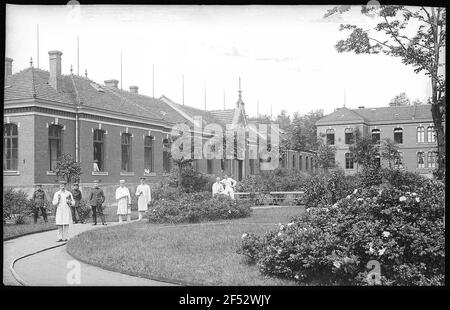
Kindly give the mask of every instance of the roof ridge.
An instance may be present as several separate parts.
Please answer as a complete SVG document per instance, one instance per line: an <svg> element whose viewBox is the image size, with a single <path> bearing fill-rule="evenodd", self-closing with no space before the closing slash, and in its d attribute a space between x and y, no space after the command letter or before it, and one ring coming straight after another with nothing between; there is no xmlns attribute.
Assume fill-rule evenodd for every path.
<svg viewBox="0 0 450 310"><path fill-rule="evenodd" d="M111 88L105 87L105 90L107 90L111 92L111 93L125 102L133 104L133 105L145 110L153 115L154 119L165 120L154 113L145 107L142 106L133 101L129 100L126 98L121 94L117 93L113 90Z"/></svg>
<svg viewBox="0 0 450 310"><path fill-rule="evenodd" d="M82 103L80 98L79 96L79 93L75 82L73 78L73 73L70 77L74 88L74 93L75 91L76 98L78 105L82 105L80 104Z"/></svg>

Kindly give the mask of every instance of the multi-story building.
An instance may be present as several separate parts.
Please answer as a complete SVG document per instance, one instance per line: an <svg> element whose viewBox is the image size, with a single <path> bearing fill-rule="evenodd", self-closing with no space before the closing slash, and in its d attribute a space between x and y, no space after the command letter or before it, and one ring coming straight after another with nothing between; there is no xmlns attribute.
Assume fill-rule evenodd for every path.
<svg viewBox="0 0 450 310"><path fill-rule="evenodd" d="M364 135L370 135L375 142L379 143L384 139L389 138L399 146L399 158L393 163L395 167L412 171L429 176L436 167L437 163L436 158L437 145L430 105L414 105L412 106L394 106L375 108L367 108L361 107L357 109L340 108L316 122L318 136L323 139L325 143L332 146L336 149L335 162L349 174L355 173L359 168L348 148L354 142L354 134L357 129ZM387 165L386 160L379 159L381 165Z"/></svg>
<svg viewBox="0 0 450 310"><path fill-rule="evenodd" d="M49 72L32 66L12 75L12 59L5 58L4 115L4 149L3 176L4 186L22 188L30 192L36 183L52 189L58 180L55 171L55 166L62 154L70 154L82 166L81 188L89 186L95 179L100 179L103 187L107 188L116 186L119 179L125 179L128 184L137 184L139 177L145 176L151 183L155 183L168 175L173 165L171 150L172 139L171 135L172 127L176 124L186 124L191 128L195 127L196 117L201 116L203 127L212 123L218 124L224 129L227 124L247 126L247 118L240 90L235 108L217 111L207 111L176 103L164 96L158 99L140 94L137 86L130 86L129 91L121 90L117 80L112 79L100 84L86 77L73 74L62 74L62 53L58 51L49 51ZM199 171L214 175L222 175L226 173L239 180L248 175L259 173L259 160L249 158L247 149L245 158L237 159L200 159L195 161L195 166ZM286 162L285 168L301 168L298 164L293 165ZM311 165L304 168L312 170ZM209 138L203 134L203 139ZM302 156L294 152L296 156Z"/></svg>

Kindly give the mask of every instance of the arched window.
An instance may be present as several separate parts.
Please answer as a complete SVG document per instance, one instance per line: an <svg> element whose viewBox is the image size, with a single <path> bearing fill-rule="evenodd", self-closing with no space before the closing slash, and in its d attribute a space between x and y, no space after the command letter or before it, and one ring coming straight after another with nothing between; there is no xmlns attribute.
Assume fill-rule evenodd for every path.
<svg viewBox="0 0 450 310"><path fill-rule="evenodd" d="M163 170L165 173L169 173L171 170L171 143L169 139L167 138L163 140Z"/></svg>
<svg viewBox="0 0 450 310"><path fill-rule="evenodd" d="M435 131L434 126L428 126L427 129L427 142L431 143L434 142L435 142Z"/></svg>
<svg viewBox="0 0 450 310"><path fill-rule="evenodd" d="M18 171L18 125L10 123L4 125L4 157L3 170Z"/></svg>
<svg viewBox="0 0 450 310"><path fill-rule="evenodd" d="M132 152L132 138L131 134L127 133L122 133L121 138L121 170L125 172L131 172L132 170Z"/></svg>
<svg viewBox="0 0 450 310"><path fill-rule="evenodd" d="M418 152L417 155L417 167L420 168L425 168L425 159L424 152Z"/></svg>
<svg viewBox="0 0 450 310"><path fill-rule="evenodd" d="M104 143L104 131L99 129L95 129L93 133L93 149L94 171L98 168L97 172L98 171L104 171L104 150L105 152Z"/></svg>
<svg viewBox="0 0 450 310"><path fill-rule="evenodd" d="M144 141L144 172L146 173L150 173L154 171L153 164L153 140L154 140L153 136L145 136Z"/></svg>
<svg viewBox="0 0 450 310"><path fill-rule="evenodd" d="M306 157L305 160L305 171L308 171L309 169L309 157Z"/></svg>
<svg viewBox="0 0 450 310"><path fill-rule="evenodd" d="M425 141L425 131L424 126L423 128L422 126L417 128L417 143L424 143Z"/></svg>
<svg viewBox="0 0 450 310"><path fill-rule="evenodd" d="M404 143L403 142L403 129L401 128L395 128L394 131L394 142L400 144Z"/></svg>
<svg viewBox="0 0 450 310"><path fill-rule="evenodd" d="M427 154L427 167L430 168L435 168L436 166L436 153L433 151L429 151Z"/></svg>
<svg viewBox="0 0 450 310"><path fill-rule="evenodd" d="M49 128L48 138L49 144L49 169L50 171L54 171L56 169L56 165L62 153L62 130L61 126L57 125L50 125Z"/></svg>
<svg viewBox="0 0 450 310"><path fill-rule="evenodd" d="M327 129L326 132L326 141L328 145L334 145L335 143L335 134L334 129Z"/></svg>
<svg viewBox="0 0 450 310"><path fill-rule="evenodd" d="M378 129L372 129L372 142L375 144L379 144L380 142L380 130Z"/></svg>
<svg viewBox="0 0 450 310"><path fill-rule="evenodd" d="M352 153L345 153L345 168L348 169L354 169L354 157Z"/></svg>

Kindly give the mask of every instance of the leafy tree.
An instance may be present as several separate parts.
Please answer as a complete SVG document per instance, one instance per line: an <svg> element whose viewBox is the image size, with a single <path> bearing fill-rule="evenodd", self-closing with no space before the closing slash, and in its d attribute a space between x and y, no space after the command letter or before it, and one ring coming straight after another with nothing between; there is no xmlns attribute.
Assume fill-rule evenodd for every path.
<svg viewBox="0 0 450 310"><path fill-rule="evenodd" d="M417 105L421 105L424 103L419 99L415 99L412 103L412 105L417 106Z"/></svg>
<svg viewBox="0 0 450 310"><path fill-rule="evenodd" d="M406 93L403 92L398 95L397 95L390 101L389 106L405 106L410 105L410 100L406 94Z"/></svg>
<svg viewBox="0 0 450 310"><path fill-rule="evenodd" d="M446 39L446 9L441 7L426 8L422 6L418 7L409 7L396 5L382 6L373 6L365 5L360 8L362 14L376 19L376 26L367 29L365 25L340 24L340 31L350 31L349 37L339 40L335 46L338 52L353 52L357 54L374 54L383 53L389 56L400 58L404 64L414 67L414 73L424 73L431 78L432 94L430 99L432 115L436 132L438 147L438 160L439 178L443 178L445 174L445 134L443 124L445 120L445 69L445 58L440 54L445 51ZM331 9L323 16L326 18L344 13L350 10L351 6L339 6Z"/></svg>
<svg viewBox="0 0 450 310"><path fill-rule="evenodd" d="M327 171L336 167L335 158L336 149L334 147L324 143L322 139L319 140L319 145L317 151L317 166Z"/></svg>
<svg viewBox="0 0 450 310"><path fill-rule="evenodd" d="M392 165L398 157L399 155L398 146L394 141L389 138L385 138L387 139L383 139L381 149L381 158L385 159L387 160L389 165L389 169L392 169Z"/></svg>
<svg viewBox="0 0 450 310"><path fill-rule="evenodd" d="M312 150L316 150L318 146L317 129L315 124L317 120L323 117L323 110L318 110L309 112L305 115L300 115L298 112L294 113L293 122L292 120L290 133L291 135L291 148L297 151Z"/></svg>
<svg viewBox="0 0 450 310"><path fill-rule="evenodd" d="M55 171L57 176L62 179L69 183L75 182L79 182L82 171L80 163L75 161L70 154L62 154L59 160L56 165Z"/></svg>

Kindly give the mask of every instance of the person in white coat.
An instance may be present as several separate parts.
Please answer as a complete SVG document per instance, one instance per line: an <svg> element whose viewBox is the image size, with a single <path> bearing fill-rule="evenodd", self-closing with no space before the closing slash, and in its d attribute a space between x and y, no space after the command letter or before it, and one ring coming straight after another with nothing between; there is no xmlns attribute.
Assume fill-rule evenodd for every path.
<svg viewBox="0 0 450 310"><path fill-rule="evenodd" d="M216 181L212 186L212 196L214 196L218 194L223 194L224 188L222 184L221 183L220 177L218 177L217 176Z"/></svg>
<svg viewBox="0 0 450 310"><path fill-rule="evenodd" d="M136 195L138 198L138 212L139 220L142 220L143 214L148 208L148 204L150 203L151 199L151 190L149 185L145 183L145 178L141 176L140 181L140 185L138 185L136 191Z"/></svg>
<svg viewBox="0 0 450 310"><path fill-rule="evenodd" d="M69 225L72 224L72 217L71 210L70 206L74 204L74 200L71 192L65 189L66 185L66 181L60 181L60 190L54 194L52 203L56 207L56 211L55 222L58 227L57 237L59 242L68 240L69 229Z"/></svg>
<svg viewBox="0 0 450 310"><path fill-rule="evenodd" d="M127 216L127 222L130 222L131 218L131 196L129 190L125 185L125 180L120 180L120 184L119 188L116 189L116 199L118 204L117 209L117 214L119 217L119 223L123 222L122 216L125 215Z"/></svg>
<svg viewBox="0 0 450 310"><path fill-rule="evenodd" d="M234 199L234 187L236 186L237 182L233 179L232 178L225 175L224 179L220 183L224 185L224 189L223 194L227 195L233 199Z"/></svg>

